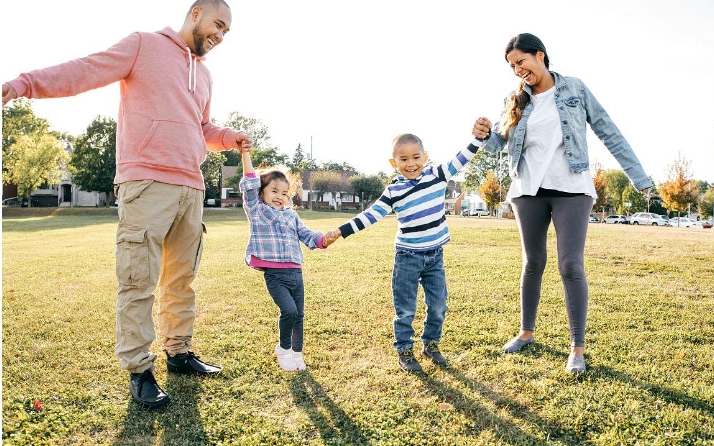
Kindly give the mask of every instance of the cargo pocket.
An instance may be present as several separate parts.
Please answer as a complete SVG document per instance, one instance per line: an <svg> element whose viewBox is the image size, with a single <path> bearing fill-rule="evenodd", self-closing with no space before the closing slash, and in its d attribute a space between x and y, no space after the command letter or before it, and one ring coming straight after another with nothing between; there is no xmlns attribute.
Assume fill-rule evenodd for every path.
<svg viewBox="0 0 714 446"><path fill-rule="evenodd" d="M147 238L147 228L124 226L120 225L117 229L116 245L116 272L118 281L120 286L131 288L136 288L147 287L149 284L150 273L149 260L149 252Z"/></svg>
<svg viewBox="0 0 714 446"><path fill-rule="evenodd" d="M196 257L194 262L193 273L194 277L197 275L202 255L204 243L204 236L207 232L206 224L202 222L202 231L197 251Z"/></svg>

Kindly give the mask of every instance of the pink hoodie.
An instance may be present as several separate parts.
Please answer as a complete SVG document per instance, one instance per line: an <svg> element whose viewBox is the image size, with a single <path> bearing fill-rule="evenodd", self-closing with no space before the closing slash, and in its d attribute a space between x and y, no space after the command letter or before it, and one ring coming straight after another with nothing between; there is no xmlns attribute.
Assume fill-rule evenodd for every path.
<svg viewBox="0 0 714 446"><path fill-rule="evenodd" d="M155 33L133 33L107 50L51 67L26 73L9 82L19 96L30 98L51 98L72 96L119 81L121 98L118 117L116 153L116 184L132 180L152 179L164 183L187 186L203 190L204 184L200 166L204 159L206 149L219 151L237 148L236 137L237 131L216 126L210 122L210 108L212 88L212 78L201 57L193 55L185 42L175 31L168 27Z"/></svg>

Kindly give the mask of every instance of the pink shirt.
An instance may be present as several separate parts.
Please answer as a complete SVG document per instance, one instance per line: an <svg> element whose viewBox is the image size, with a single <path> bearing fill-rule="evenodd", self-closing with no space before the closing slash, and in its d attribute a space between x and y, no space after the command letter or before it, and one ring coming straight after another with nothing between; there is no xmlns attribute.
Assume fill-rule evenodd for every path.
<svg viewBox="0 0 714 446"><path fill-rule="evenodd" d="M133 33L107 50L51 67L26 73L9 82L19 96L30 98L48 98L72 96L120 81L120 100L117 124L116 162L117 166L115 184L131 180L151 179L165 183L186 186L203 190L204 184L200 166L205 159L206 149L219 151L237 148L236 138L238 131L219 127L210 122L212 83L210 73L203 63L203 58L193 55L184 41L175 31L168 27L154 33Z"/></svg>

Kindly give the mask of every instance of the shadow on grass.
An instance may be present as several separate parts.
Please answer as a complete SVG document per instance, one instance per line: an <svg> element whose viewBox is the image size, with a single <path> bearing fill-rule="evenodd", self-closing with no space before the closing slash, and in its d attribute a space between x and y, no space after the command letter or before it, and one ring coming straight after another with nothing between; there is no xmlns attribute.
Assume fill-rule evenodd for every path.
<svg viewBox="0 0 714 446"><path fill-rule="evenodd" d="M426 388L441 400L450 404L456 410L472 421L472 425L467 434L477 437L482 430L491 430L498 433L499 438L514 444L524 444L532 445L548 443L524 431L519 427L494 415L489 409L460 391L446 384L435 379L426 373L418 373L414 375L421 380ZM488 398L497 394L481 384L467 378L449 366L442 369L461 381L468 387L478 391ZM518 405L513 401L500 395L493 402L499 407Z"/></svg>
<svg viewBox="0 0 714 446"><path fill-rule="evenodd" d="M309 372L303 372L295 375L291 384L291 390L295 404L306 412L312 424L319 432L320 436L325 444L369 445L370 441L361 431L360 427L352 421L350 417L330 398L322 387L312 376Z"/></svg>
<svg viewBox="0 0 714 446"><path fill-rule="evenodd" d="M545 433L550 440L559 440L564 441L568 444L587 444L587 438L573 430L553 421L547 420L533 413L528 407L497 392L485 385L464 375L452 366L442 369L468 388L471 389L492 402L495 406L508 412L511 417L521 419ZM537 439L531 435L524 432L512 424L504 422L491 415L480 423L490 426L501 426L506 432L513 431L512 435L518 444L547 444L542 440ZM430 379L431 382L436 383L434 390L451 392L449 401L470 401L461 392L447 387L442 383ZM482 417L485 409L481 408L477 416ZM464 411L464 415L472 416ZM474 410L469 407L470 412Z"/></svg>
<svg viewBox="0 0 714 446"><path fill-rule="evenodd" d="M152 445L156 444L157 437L161 437L161 444L167 446L196 445L207 444L207 439L198 408L198 397L201 392L201 380L206 378L168 374L166 384L162 386L171 397L171 405L158 410L151 410L143 408L130 398L123 427L113 444L117 446L133 445L137 446Z"/></svg>
<svg viewBox="0 0 714 446"><path fill-rule="evenodd" d="M648 392L654 396L662 399L672 404L676 404L684 408L688 408L700 410L707 412L711 415L714 415L714 402L700 399L690 395L683 391L670 388L648 382L631 376L608 366L600 365L588 366L587 371L576 378L579 380L597 379L599 377L606 379L614 379ZM537 357L547 354L556 357L562 357L564 363L569 353L557 350L545 345L534 343L529 351L524 352L529 356ZM588 354L586 353L586 361L588 361Z"/></svg>
<svg viewBox="0 0 714 446"><path fill-rule="evenodd" d="M664 400L671 404L675 404L680 406L684 409L694 409L706 412L711 416L714 416L714 403L694 397L682 391L669 388L659 385L650 383L631 376L607 366L598 365L589 369L589 373L595 376L601 376L604 378L613 378L648 392L653 396Z"/></svg>

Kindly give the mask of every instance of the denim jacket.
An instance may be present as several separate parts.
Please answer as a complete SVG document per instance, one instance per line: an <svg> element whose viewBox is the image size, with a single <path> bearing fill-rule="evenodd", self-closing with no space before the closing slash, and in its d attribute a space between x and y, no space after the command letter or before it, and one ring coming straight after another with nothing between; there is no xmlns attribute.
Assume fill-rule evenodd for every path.
<svg viewBox="0 0 714 446"><path fill-rule="evenodd" d="M565 151L571 172L579 173L589 169L589 159L586 138L586 123L588 123L594 132L616 159L637 190L643 190L653 185L634 152L607 113L581 80L573 77L566 77L551 71L555 79L555 101L560 118ZM483 149L491 153L499 153L507 143L510 162L510 172L513 177L517 176L517 168L522 155L527 121L534 107L532 100L524 108L519 122L509 129L507 142L499 132L500 122L495 123L491 134L484 144ZM524 89L529 95L533 92L530 86L524 84Z"/></svg>

